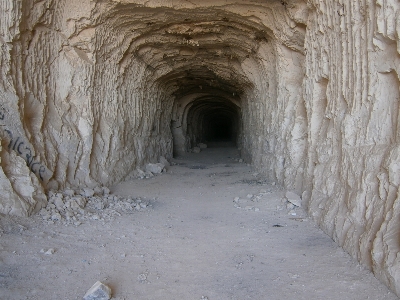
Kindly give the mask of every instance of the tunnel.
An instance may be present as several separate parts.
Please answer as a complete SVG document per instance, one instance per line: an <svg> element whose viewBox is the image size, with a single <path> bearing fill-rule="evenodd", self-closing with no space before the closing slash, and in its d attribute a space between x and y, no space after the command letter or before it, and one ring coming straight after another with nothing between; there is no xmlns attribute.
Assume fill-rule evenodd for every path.
<svg viewBox="0 0 400 300"><path fill-rule="evenodd" d="M302 197L309 215L325 232L400 295L398 220L399 208L399 98L399 5L396 1L370 2L351 0L339 3L326 0L208 1L138 1L0 0L0 62L1 185L5 192L0 201L0 212L21 216L31 216L47 204L47 194L51 191L90 186L111 186L122 181L134 171L151 163L186 155L201 143L216 146L224 144L237 148L242 160L270 182L274 182Z"/></svg>

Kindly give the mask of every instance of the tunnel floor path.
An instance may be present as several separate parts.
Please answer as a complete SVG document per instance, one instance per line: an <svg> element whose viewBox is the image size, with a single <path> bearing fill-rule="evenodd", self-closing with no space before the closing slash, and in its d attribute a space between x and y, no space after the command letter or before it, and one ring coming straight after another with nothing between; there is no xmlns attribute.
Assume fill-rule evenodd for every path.
<svg viewBox="0 0 400 300"><path fill-rule="evenodd" d="M112 188L113 194L150 199L151 206L144 210L131 213L124 213L109 221L91 220L76 226L51 225L45 224L37 217L30 219L9 218L7 222L15 230L5 230L0 238L0 299L80 299L98 279L113 289L113 299L138 300L170 300L174 299L195 300L234 300L333 299L398 299L370 273L352 259L308 219L300 207L290 211L282 199L286 191L270 182L266 181L247 165L238 161L238 151L234 148L223 147L219 148L209 148L198 154L192 153L174 160L174 165L165 173L149 179L139 179L122 183ZM54 248L54 254L46 255L40 251Z"/></svg>

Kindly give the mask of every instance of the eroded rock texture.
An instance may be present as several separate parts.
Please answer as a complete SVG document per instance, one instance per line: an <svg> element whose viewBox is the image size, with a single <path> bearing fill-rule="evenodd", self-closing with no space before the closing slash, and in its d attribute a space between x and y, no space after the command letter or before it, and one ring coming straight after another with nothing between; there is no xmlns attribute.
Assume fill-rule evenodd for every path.
<svg viewBox="0 0 400 300"><path fill-rule="evenodd" d="M400 5L398 1L349 0L343 1L314 0L262 1L151 1L0 0L0 96L1 154L0 185L5 192L0 196L0 212L27 216L46 204L44 192L53 189L91 187L116 183L137 168L189 150L201 143L224 138L236 143L245 159L271 179L302 195L311 215L327 233L400 295L400 221L399 216L400 152L399 143Z"/></svg>

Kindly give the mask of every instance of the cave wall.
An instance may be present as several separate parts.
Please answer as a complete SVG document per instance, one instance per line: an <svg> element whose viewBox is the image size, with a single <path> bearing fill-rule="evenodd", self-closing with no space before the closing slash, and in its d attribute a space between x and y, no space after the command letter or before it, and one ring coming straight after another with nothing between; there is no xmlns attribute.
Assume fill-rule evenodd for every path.
<svg viewBox="0 0 400 300"><path fill-rule="evenodd" d="M179 131L178 145L181 153L189 147L186 134L188 111L198 101L220 90L218 97L238 108L241 113L241 124L238 141L243 156L269 178L302 195L305 206L321 228L354 257L372 270L375 275L400 295L400 221L399 217L400 151L399 110L400 90L400 4L397 0L295 1L268 1L256 4L250 1L204 1L196 4L183 1L110 1L0 0L0 139L0 187L4 192L0 197L0 212L25 216L32 214L46 204L45 190L112 184L121 180L132 170L161 156L172 157L174 131Z"/></svg>
<svg viewBox="0 0 400 300"><path fill-rule="evenodd" d="M400 295L400 234L399 185L400 181L399 146L399 126L400 22L400 3L396 1L364 1L354 0L337 2L327 1L309 1L310 11L305 44L307 53L306 60L305 97L308 120L308 140L307 187L303 199L308 202L309 213L317 222L334 240L354 257L372 269L375 274Z"/></svg>

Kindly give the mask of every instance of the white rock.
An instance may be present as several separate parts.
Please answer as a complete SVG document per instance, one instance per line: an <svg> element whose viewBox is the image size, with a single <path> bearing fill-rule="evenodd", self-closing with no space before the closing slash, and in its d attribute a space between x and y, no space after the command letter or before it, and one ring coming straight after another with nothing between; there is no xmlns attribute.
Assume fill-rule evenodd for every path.
<svg viewBox="0 0 400 300"><path fill-rule="evenodd" d="M95 193L93 189L87 188L83 188L80 194L81 195L85 197L92 197L94 194Z"/></svg>
<svg viewBox="0 0 400 300"><path fill-rule="evenodd" d="M198 147L194 147L192 150L193 153L200 153L201 151L202 150Z"/></svg>
<svg viewBox="0 0 400 300"><path fill-rule="evenodd" d="M87 292L83 298L85 300L107 300L111 299L111 288L110 288L99 281L97 281Z"/></svg>
<svg viewBox="0 0 400 300"><path fill-rule="evenodd" d="M150 163L146 165L146 171L154 174L158 174L162 173L163 169L164 169L165 165L161 163L158 163L154 164Z"/></svg>
<svg viewBox="0 0 400 300"><path fill-rule="evenodd" d="M75 195L75 191L71 189L68 189L64 190L63 194L67 196L72 197Z"/></svg>
<svg viewBox="0 0 400 300"><path fill-rule="evenodd" d="M56 206L57 210L62 211L64 208L64 203L62 199L57 197L54 201L54 205Z"/></svg>
<svg viewBox="0 0 400 300"><path fill-rule="evenodd" d="M285 197L286 195L286 199L291 203L296 206L301 207L301 200L300 196L299 196L296 194L292 192L287 191Z"/></svg>
<svg viewBox="0 0 400 300"><path fill-rule="evenodd" d="M199 143L198 146L200 149L206 149L207 148L207 144L203 143Z"/></svg>
<svg viewBox="0 0 400 300"><path fill-rule="evenodd" d="M52 213L51 220L56 221L58 221L62 219L62 216L58 213L54 213L53 215Z"/></svg>
<svg viewBox="0 0 400 300"><path fill-rule="evenodd" d="M103 195L109 195L110 193L110 189L106 187L101 188L103 189Z"/></svg>
<svg viewBox="0 0 400 300"><path fill-rule="evenodd" d="M159 161L159 162L165 166L165 167L169 167L170 165L170 164L166 158L162 156L160 156Z"/></svg>
<svg viewBox="0 0 400 300"><path fill-rule="evenodd" d="M103 188L98 186L94 188L95 195L102 196L103 194Z"/></svg>
<svg viewBox="0 0 400 300"><path fill-rule="evenodd" d="M55 253L55 249L51 248L49 249L43 254L47 255L51 255Z"/></svg>

